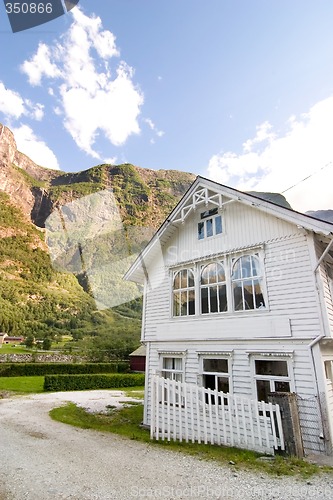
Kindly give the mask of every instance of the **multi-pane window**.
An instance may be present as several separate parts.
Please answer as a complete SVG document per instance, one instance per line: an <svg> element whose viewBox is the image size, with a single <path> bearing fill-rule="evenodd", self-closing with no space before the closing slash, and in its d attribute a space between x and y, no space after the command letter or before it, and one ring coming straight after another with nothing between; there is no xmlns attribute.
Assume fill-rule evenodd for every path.
<svg viewBox="0 0 333 500"><path fill-rule="evenodd" d="M194 273L189 269L183 269L174 273L173 284L173 316L186 316L195 314L195 288Z"/></svg>
<svg viewBox="0 0 333 500"><path fill-rule="evenodd" d="M183 357L168 357L166 356L162 358L162 365L161 374L164 378L173 380L181 382L183 381Z"/></svg>
<svg viewBox="0 0 333 500"><path fill-rule="evenodd" d="M272 392L290 392L290 378L288 370L288 364L286 360L273 360L257 359L255 362L255 376L257 396L257 400L268 402L268 394Z"/></svg>
<svg viewBox="0 0 333 500"><path fill-rule="evenodd" d="M198 239L200 240L223 233L222 232L222 217L218 213L218 208L213 208L215 209L208 210L200 214L200 221L198 224Z"/></svg>
<svg viewBox="0 0 333 500"><path fill-rule="evenodd" d="M232 286L233 292L234 308L236 311L254 309L260 309L265 307L265 303L262 291L262 278L260 269L259 258L255 255L246 255L241 257L240 257L234 262L232 271Z"/></svg>
<svg viewBox="0 0 333 500"><path fill-rule="evenodd" d="M183 382L183 357L179 356L174 357L165 355L161 359L161 375L163 378L178 382ZM179 392L175 393L175 392L170 393L166 386L165 386L163 397L165 403L174 404L178 405L179 403L183 404L183 396Z"/></svg>
<svg viewBox="0 0 333 500"><path fill-rule="evenodd" d="M202 358L202 381L203 387L218 391L220 392L229 393L230 389L229 378L229 363L227 358ZM215 405L215 399L213 395L211 402ZM228 404L227 398L223 398L224 400L224 404ZM219 398L218 404L223 404ZM206 399L207 403L208 401L207 397Z"/></svg>
<svg viewBox="0 0 333 500"><path fill-rule="evenodd" d="M201 313L204 314L227 311L226 274L225 276L224 266L220 263L214 262L202 267L201 274L200 290L201 292Z"/></svg>
<svg viewBox="0 0 333 500"><path fill-rule="evenodd" d="M213 262L192 264L190 268L174 271L172 277L172 313L174 317L181 317L199 314L204 315L218 313L266 309L266 301L264 297L263 286L264 281L258 253L240 256L236 258L232 256L224 256L223 261L217 259Z"/></svg>

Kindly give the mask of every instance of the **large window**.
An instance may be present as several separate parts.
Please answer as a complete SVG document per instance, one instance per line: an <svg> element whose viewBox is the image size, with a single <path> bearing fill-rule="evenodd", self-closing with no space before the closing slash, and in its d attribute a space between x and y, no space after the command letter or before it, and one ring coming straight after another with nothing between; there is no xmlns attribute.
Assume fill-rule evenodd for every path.
<svg viewBox="0 0 333 500"><path fill-rule="evenodd" d="M235 311L254 309L260 309L265 307L265 303L262 291L262 278L260 270L259 260L256 255L247 255L240 257L233 263L232 276L232 284L234 304Z"/></svg>
<svg viewBox="0 0 333 500"><path fill-rule="evenodd" d="M195 314L195 288L194 273L189 269L184 269L174 273L173 284L173 316L186 316Z"/></svg>
<svg viewBox="0 0 333 500"><path fill-rule="evenodd" d="M201 313L204 314L227 311L226 277L223 264L214 262L202 267L200 288L201 294Z"/></svg>
<svg viewBox="0 0 333 500"><path fill-rule="evenodd" d="M200 314L205 315L243 311L266 310L266 301L264 294L264 280L259 252L237 257L226 255L213 261L204 263L200 262L190 263L191 267L175 271L172 275L172 317L186 317Z"/></svg>
<svg viewBox="0 0 333 500"><path fill-rule="evenodd" d="M255 365L255 376L257 396L257 400L268 402L268 394L271 392L290 392L290 377L288 369L288 362L285 360L275 360L257 359L254 361Z"/></svg>
<svg viewBox="0 0 333 500"><path fill-rule="evenodd" d="M218 208L213 208L215 209L208 210L200 214L200 221L198 224L198 239L201 240L205 238L211 237L222 233L222 217L218 213Z"/></svg>

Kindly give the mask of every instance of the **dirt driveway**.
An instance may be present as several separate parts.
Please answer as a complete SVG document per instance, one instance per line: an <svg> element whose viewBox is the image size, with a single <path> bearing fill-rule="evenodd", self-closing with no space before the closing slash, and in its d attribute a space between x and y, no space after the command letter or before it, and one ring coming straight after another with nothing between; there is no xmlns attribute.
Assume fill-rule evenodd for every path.
<svg viewBox="0 0 333 500"><path fill-rule="evenodd" d="M270 478L262 474L254 474L236 470L231 466L224 467L150 445L95 431L78 429L51 420L47 412L52 408L61 405L63 401L71 400L83 406L93 408L97 411L123 398L121 393L116 391L89 391L85 392L42 394L11 399L0 399L0 500L47 500L51 499L98 500L141 498L183 499L188 498L259 499L333 499L333 476L316 477L309 482L288 478Z"/></svg>

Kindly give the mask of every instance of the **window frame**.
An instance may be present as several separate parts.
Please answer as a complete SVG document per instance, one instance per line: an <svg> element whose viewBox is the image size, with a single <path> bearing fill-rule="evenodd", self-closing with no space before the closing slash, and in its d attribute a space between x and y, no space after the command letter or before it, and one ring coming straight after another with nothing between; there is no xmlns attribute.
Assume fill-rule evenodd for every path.
<svg viewBox="0 0 333 500"><path fill-rule="evenodd" d="M217 378L227 378L228 382L229 390L226 394L233 394L232 373L232 358L231 353L227 352L213 354L205 353L200 353L199 372L199 383L203 388L208 389L204 384L204 378L206 375L215 377L215 389L211 389L220 392L224 391L218 391L218 385ZM211 360L222 360L227 361L228 372L210 372L204 370L204 360ZM223 404L226 408L228 405L228 398L223 398ZM218 406L223 405L219 397ZM211 403L215 404L213 397Z"/></svg>
<svg viewBox="0 0 333 500"><path fill-rule="evenodd" d="M182 267L172 271L172 281L171 285L172 291L171 305L173 318L186 318L194 316L197 316L197 303L196 296L197 298L196 272L194 268L188 267ZM186 310L186 314L179 314L175 314L175 298L176 294L180 294L187 292ZM174 289L176 276L185 271L187 272L187 286ZM194 313L190 315L190 306L189 295L190 291L194 293L194 298L193 302L194 306ZM188 286L189 280L189 272L192 273L194 286ZM181 302L179 308L180 313L182 309Z"/></svg>
<svg viewBox="0 0 333 500"><path fill-rule="evenodd" d="M270 392L275 392L275 382L289 382L289 392L295 392L295 386L293 372L292 359L292 355L288 353L279 355L277 352L272 355L268 354L253 354L251 362L252 360L252 378L254 382L253 387L253 393L256 400L259 401L258 397L257 380L266 381L270 381ZM285 361L287 365L288 376L268 375L261 375L256 373L256 361L268 361L272 362L277 361Z"/></svg>
<svg viewBox="0 0 333 500"><path fill-rule="evenodd" d="M169 380L181 383L185 382L185 368L186 354L183 352L169 352L165 351L159 353L159 375L166 380L170 379ZM171 407L175 402L175 406L184 405L184 396L175 395L175 401L168 401L167 389L165 389L164 397L163 399L165 404L169 404ZM163 368L165 358L166 359L181 360L182 365L181 369L173 369L175 368L167 369ZM170 378L163 375L167 372L172 375ZM177 380L173 375L179 375L181 380Z"/></svg>
<svg viewBox="0 0 333 500"><path fill-rule="evenodd" d="M218 261L217 260L206 263L200 265L199 284L199 310L201 316L224 313L228 312L229 306L228 281L228 277L227 273L228 269L225 265L224 261ZM225 277L225 281L218 281L218 271L215 272L216 279L216 283L210 283L202 284L202 275L204 270L212 264L219 265L223 268L223 272ZM211 311L211 295L210 288L217 287L217 294L216 298L217 302L217 311ZM224 310L222 311L220 307L219 288L225 286L226 305ZM203 312L203 305L202 292L203 288L208 290L207 296L208 312Z"/></svg>
<svg viewBox="0 0 333 500"><path fill-rule="evenodd" d="M237 314L266 314L270 312L269 306L266 279L264 250L262 244L247 250L234 252L218 255L212 259L197 259L194 261L184 263L182 267L179 265L170 266L169 282L170 300L169 314L171 319L178 321L181 318L196 318L198 319L211 318L217 315L227 314L229 318ZM256 257L258 264L260 273L252 279L258 279L260 285L265 307L260 308L236 310L234 304L233 283L232 274L233 266L239 258L248 256ZM227 306L224 311L202 313L202 303L201 292L202 288L201 281L201 274L203 269L208 265L213 263L219 263L224 267L226 292ZM179 315L175 315L174 302L175 291L180 291L181 289L174 290L174 282L176 274L183 270L188 270L192 272L194 280L194 287L187 288L194 292L194 314Z"/></svg>
<svg viewBox="0 0 333 500"><path fill-rule="evenodd" d="M161 377L167 379L170 377L165 377L164 374L166 372L171 374L170 380L175 380L178 382L185 382L185 357L184 353L166 352L162 352L164 353L159 353L159 372ZM177 359L181 360L182 365L181 369L171 368L164 368L164 359L171 359L175 360ZM182 380L176 380L172 375L180 375Z"/></svg>
<svg viewBox="0 0 333 500"><path fill-rule="evenodd" d="M221 211L218 207L214 207L201 212L200 213L200 217L197 223L197 241L204 241L210 238L216 237L220 235L224 234L224 222ZM216 227L216 219L220 218L221 231L217 232ZM212 234L208 235L207 232L208 222L211 221ZM202 223L203 230L203 235L200 239L200 232L199 228Z"/></svg>
<svg viewBox="0 0 333 500"><path fill-rule="evenodd" d="M266 284L264 265L264 260L260 252L247 252L237 256L231 257L230 262L230 269L229 276L230 283L231 311L235 314L247 312L252 311L268 311L267 293ZM255 304L254 284L252 282L256 280L259 284L261 293L264 302L264 306L255 307L251 308L236 309L235 299L234 292L234 283L242 283L242 301L244 307L244 301L246 302L244 298L244 282L251 281L253 303ZM233 278L234 268L237 262L245 257L251 257L256 259L258 264L259 271L259 275L253 275L246 277L237 278Z"/></svg>

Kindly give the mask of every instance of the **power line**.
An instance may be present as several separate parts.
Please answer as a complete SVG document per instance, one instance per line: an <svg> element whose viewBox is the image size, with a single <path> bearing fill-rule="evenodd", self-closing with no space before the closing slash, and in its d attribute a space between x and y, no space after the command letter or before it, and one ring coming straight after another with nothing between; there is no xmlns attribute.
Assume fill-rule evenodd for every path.
<svg viewBox="0 0 333 500"><path fill-rule="evenodd" d="M314 175L318 173L326 168L330 165L332 165L332 161L331 161L327 163L326 164L316 171L312 173L298 182L281 192L281 194L283 194L293 188L297 186L301 183L310 178Z"/></svg>

